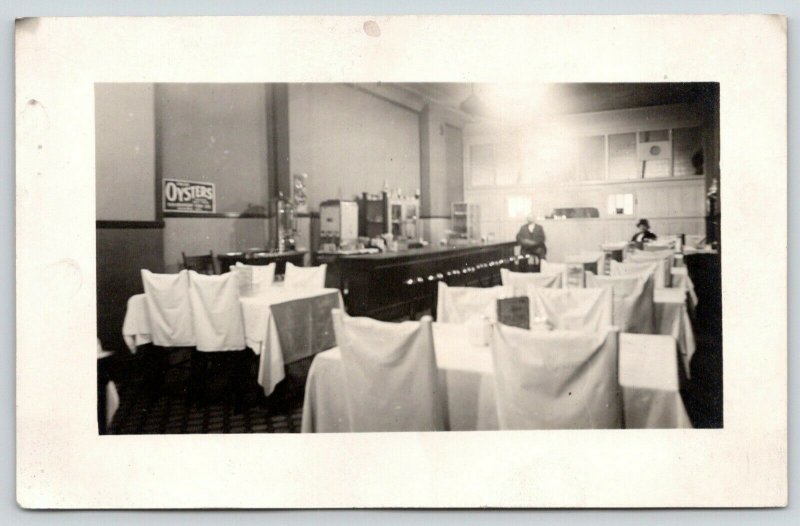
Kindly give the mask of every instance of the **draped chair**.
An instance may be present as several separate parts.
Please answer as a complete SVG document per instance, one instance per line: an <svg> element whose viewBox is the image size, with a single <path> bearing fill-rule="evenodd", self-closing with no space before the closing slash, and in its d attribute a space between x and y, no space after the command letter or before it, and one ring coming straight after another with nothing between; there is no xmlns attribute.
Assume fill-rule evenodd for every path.
<svg viewBox="0 0 800 526"><path fill-rule="evenodd" d="M587 287L594 288L610 288L613 296L613 323L624 333L655 334L654 294L654 284L652 275L606 276L587 275Z"/></svg>
<svg viewBox="0 0 800 526"><path fill-rule="evenodd" d="M438 371L434 348L431 316L425 316L419 321L408 321L400 323L382 322L368 318L350 317L338 308L332 311L337 342L341 353L345 380L344 385L350 432L417 431L445 431L445 410L438 384Z"/></svg>
<svg viewBox="0 0 800 526"><path fill-rule="evenodd" d="M501 282L503 286L511 287L516 296L526 296L528 286L543 288L561 288L561 274L548 274L536 273L516 272L503 268L500 269L501 277Z"/></svg>
<svg viewBox="0 0 800 526"><path fill-rule="evenodd" d="M191 307L196 349L192 356L192 371L189 396L192 401L197 400L206 401L210 371L222 364L224 373L228 376L228 385L234 393L237 407L241 407L244 397L250 355L245 352L246 348L243 317L239 297L239 283L235 274L229 273L217 276L209 276L189 271L189 296Z"/></svg>
<svg viewBox="0 0 800 526"><path fill-rule="evenodd" d="M513 296L513 289L508 286L482 287L452 287L439 281L437 292L437 309L436 313L438 322L453 323L465 323L477 317L486 317L492 320L496 319L496 300Z"/></svg>
<svg viewBox="0 0 800 526"><path fill-rule="evenodd" d="M618 380L618 330L612 326L597 332L557 331L541 332L495 324L491 342L495 373L496 402L500 429L598 429L622 427L622 395Z"/></svg>
<svg viewBox="0 0 800 526"><path fill-rule="evenodd" d="M289 287L324 288L326 278L327 264L323 264L315 267L307 267L297 266L287 261L284 276L284 286Z"/></svg>
<svg viewBox="0 0 800 526"><path fill-rule="evenodd" d="M597 332L604 331L613 324L613 298L611 290L603 288L569 289L546 289L529 287L528 294L530 299L531 319L540 319L545 318L555 329Z"/></svg>

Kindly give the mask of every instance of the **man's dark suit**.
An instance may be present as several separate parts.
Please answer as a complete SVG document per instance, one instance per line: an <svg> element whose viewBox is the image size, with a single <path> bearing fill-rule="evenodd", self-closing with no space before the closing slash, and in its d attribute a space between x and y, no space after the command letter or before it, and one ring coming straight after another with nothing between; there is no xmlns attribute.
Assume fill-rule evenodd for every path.
<svg viewBox="0 0 800 526"><path fill-rule="evenodd" d="M542 258L546 257L547 250L545 243L545 234L541 225L535 224L532 233L529 229L529 225L525 224L520 229L516 237L517 242L521 245L521 253L524 255L534 255Z"/></svg>

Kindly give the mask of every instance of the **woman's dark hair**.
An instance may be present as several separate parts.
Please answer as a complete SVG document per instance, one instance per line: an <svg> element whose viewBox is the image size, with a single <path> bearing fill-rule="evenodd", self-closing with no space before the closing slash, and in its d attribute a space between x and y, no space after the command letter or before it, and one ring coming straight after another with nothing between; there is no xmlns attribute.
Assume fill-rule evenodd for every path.
<svg viewBox="0 0 800 526"><path fill-rule="evenodd" d="M643 226L649 230L651 228L647 219L640 219L636 226L637 226L638 229L639 226Z"/></svg>

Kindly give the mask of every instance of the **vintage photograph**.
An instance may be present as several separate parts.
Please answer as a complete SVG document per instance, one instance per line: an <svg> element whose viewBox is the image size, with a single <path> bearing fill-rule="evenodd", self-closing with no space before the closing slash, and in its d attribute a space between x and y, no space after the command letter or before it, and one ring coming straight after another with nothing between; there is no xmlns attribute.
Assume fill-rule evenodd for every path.
<svg viewBox="0 0 800 526"><path fill-rule="evenodd" d="M657 16L388 16L33 18L17 20L15 41L16 415L17 502L21 508L268 509L353 508L632 508L785 506L788 498L787 115L787 17L776 15Z"/></svg>
<svg viewBox="0 0 800 526"><path fill-rule="evenodd" d="M97 432L102 435L724 428L721 261L720 85L716 82L662 82L638 83L396 83L185 83L99 82L94 84L97 322Z"/></svg>

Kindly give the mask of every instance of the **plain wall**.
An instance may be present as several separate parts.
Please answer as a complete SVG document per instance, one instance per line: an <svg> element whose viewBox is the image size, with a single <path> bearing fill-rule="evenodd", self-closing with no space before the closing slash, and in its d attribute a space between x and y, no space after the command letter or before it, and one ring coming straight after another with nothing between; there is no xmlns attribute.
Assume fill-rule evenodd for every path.
<svg viewBox="0 0 800 526"><path fill-rule="evenodd" d="M463 133L461 127L450 123L448 112L435 104L428 104L420 114L421 160L421 213L423 218L450 218L450 203L463 201L464 197L463 176Z"/></svg>
<svg viewBox="0 0 800 526"><path fill-rule="evenodd" d="M270 195L268 129L267 115L271 97L271 86L262 84L159 84L156 93L156 108L159 128L158 151L162 177L215 183L218 213L266 212ZM164 234L164 259L166 272L177 271L182 265L182 251L189 255L230 252L269 245L269 220L261 218L188 217L166 217Z"/></svg>
<svg viewBox="0 0 800 526"><path fill-rule="evenodd" d="M125 83L115 84L100 84L95 84L96 184L96 220L151 221L155 219L155 135L154 112L154 88L152 84Z"/></svg>
<svg viewBox="0 0 800 526"><path fill-rule="evenodd" d="M461 128L447 124L444 124L444 143L446 163L445 187L446 197L443 203L442 211L444 215L450 215L449 205L453 202L459 202L464 200L464 178L463 155L463 132Z"/></svg>
<svg viewBox="0 0 800 526"><path fill-rule="evenodd" d="M158 84L157 89L156 106L159 130L159 154L162 177L216 183L216 213L240 213L252 206L266 206L269 197L267 129L267 104L269 100L269 85L259 84Z"/></svg>
<svg viewBox="0 0 800 526"><path fill-rule="evenodd" d="M401 105L352 86L340 84L290 84L288 88L290 173L308 173L309 210L316 211L320 202L329 199L351 199L363 192L381 192L385 182L392 188L399 188L408 196L420 188L420 140L419 113Z"/></svg>
<svg viewBox="0 0 800 526"><path fill-rule="evenodd" d="M267 239L272 229L272 220L260 218L192 218L166 218L164 232L164 259L166 272L176 272L182 268L182 252L191 255L208 254L211 250L216 255L221 253L242 251L251 248L263 248L268 246Z"/></svg>

